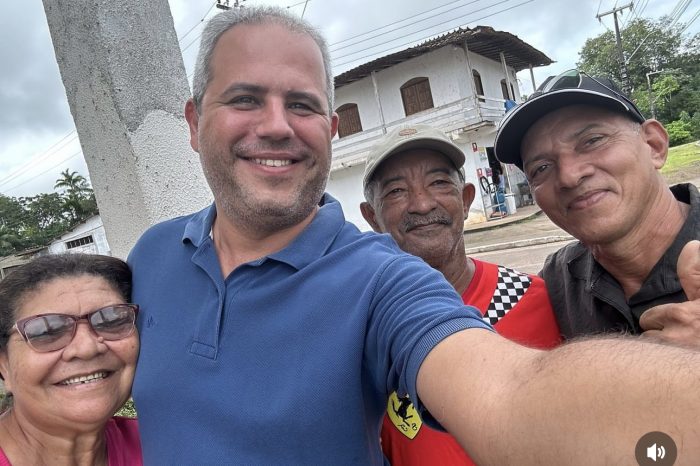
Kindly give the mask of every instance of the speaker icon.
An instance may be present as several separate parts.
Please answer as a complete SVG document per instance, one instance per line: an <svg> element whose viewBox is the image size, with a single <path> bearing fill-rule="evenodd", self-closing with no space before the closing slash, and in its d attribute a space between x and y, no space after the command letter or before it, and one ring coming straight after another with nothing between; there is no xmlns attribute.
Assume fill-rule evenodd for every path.
<svg viewBox="0 0 700 466"><path fill-rule="evenodd" d="M674 441L668 434L658 431L652 431L642 436L638 441L635 447L635 458L639 466L673 466L677 458L678 452L677 447Z"/></svg>
<svg viewBox="0 0 700 466"><path fill-rule="evenodd" d="M663 459L666 455L666 451L663 445L659 445L657 449L657 444L655 443L647 448L647 457L655 462L659 459Z"/></svg>

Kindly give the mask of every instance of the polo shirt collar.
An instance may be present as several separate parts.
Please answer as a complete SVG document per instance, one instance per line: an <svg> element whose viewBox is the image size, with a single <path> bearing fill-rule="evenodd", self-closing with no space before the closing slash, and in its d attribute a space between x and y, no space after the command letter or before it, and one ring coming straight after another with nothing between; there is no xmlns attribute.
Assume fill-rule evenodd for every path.
<svg viewBox="0 0 700 466"><path fill-rule="evenodd" d="M345 223L345 219L340 203L326 192L320 201L318 211L310 224L285 248L268 256L271 259L286 263L297 269L301 269L323 256L335 240Z"/></svg>
<svg viewBox="0 0 700 466"><path fill-rule="evenodd" d="M216 218L216 209L213 203L210 206L196 213L190 218L185 226L182 240L183 242L188 241L198 248L209 238L214 219Z"/></svg>
<svg viewBox="0 0 700 466"><path fill-rule="evenodd" d="M267 259L271 259L288 264L297 269L301 269L324 255L333 242L345 223L345 219L340 203L326 192L319 203L319 208L311 223L284 249L252 262L251 265L260 265ZM194 214L187 223L184 230L182 241L189 241L198 248L207 241L216 215L216 209L214 203L208 207Z"/></svg>

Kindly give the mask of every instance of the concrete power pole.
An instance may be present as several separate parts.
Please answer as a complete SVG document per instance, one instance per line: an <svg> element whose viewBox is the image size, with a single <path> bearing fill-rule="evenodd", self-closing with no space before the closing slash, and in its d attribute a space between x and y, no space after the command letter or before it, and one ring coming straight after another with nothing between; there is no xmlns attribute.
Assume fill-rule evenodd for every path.
<svg viewBox="0 0 700 466"><path fill-rule="evenodd" d="M189 130L184 117L184 103L191 96L174 26L167 0L43 0L46 15L69 104L76 126L112 254L124 258L142 232L157 221L195 211L210 202L211 196L201 170L198 156L189 146Z"/></svg>
<svg viewBox="0 0 700 466"><path fill-rule="evenodd" d="M630 3L613 9L607 12L596 15L596 18L600 21L602 17L612 14L614 19L614 23L616 39L616 44L618 52L618 57L620 64L623 83L623 89L626 94L630 94L631 88L625 57L621 42L621 37L618 22L617 13L628 8L632 9L633 2Z"/></svg>

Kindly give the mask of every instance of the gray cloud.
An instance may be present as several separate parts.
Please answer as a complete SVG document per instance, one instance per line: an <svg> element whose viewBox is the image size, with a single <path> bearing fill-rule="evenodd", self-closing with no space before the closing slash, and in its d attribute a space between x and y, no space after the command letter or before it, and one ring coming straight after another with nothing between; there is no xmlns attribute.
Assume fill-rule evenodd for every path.
<svg viewBox="0 0 700 466"><path fill-rule="evenodd" d="M374 43L396 37L395 42L348 57L335 58L335 73L345 70L337 65L374 51L376 55L358 62L354 66L388 53L387 49L406 42L421 40L438 33L461 26L487 25L513 34L542 51L558 63L534 72L539 83L547 76L574 66L578 58L578 52L587 37L593 37L606 30L595 18L599 5L604 11L614 6L613 0L479 0L462 7L468 0L439 8L450 0L432 0L428 2L415 0L309 0L305 17L323 31L330 44L404 18L421 19L438 12L447 12L438 17L374 39ZM41 0L3 1L0 5L0 106L0 141L0 180L56 142L74 127L71 118L54 53ZM194 42L183 55L187 72L191 73L197 47L202 17L213 6L214 0L169 0L176 28L181 37L194 26L198 26L180 43L182 47ZM63 159L64 153L23 174L30 180L16 179L13 184L25 183L23 189L33 193L53 191L53 183L64 166L60 166L45 175L38 175ZM660 0L650 0L643 16L654 17L669 13L675 4ZM266 4L291 5L300 0L247 0L246 5ZM366 42L338 52L336 56L367 48ZM530 93L529 72L523 72L520 77L525 91ZM479 13L465 14L499 1L503 3ZM516 8L482 19L477 18L510 7ZM291 10L300 15L304 5L297 5ZM699 20L688 32L700 31ZM603 23L612 28L612 20L609 16ZM418 31L428 25L435 25L430 31ZM690 18L695 11L690 9L683 17ZM623 22L628 19L630 12L623 14ZM35 140L35 145L26 144L26 140ZM213 7L208 17L219 11ZM9 147L23 149L8 152ZM31 180L33 173L38 180Z"/></svg>

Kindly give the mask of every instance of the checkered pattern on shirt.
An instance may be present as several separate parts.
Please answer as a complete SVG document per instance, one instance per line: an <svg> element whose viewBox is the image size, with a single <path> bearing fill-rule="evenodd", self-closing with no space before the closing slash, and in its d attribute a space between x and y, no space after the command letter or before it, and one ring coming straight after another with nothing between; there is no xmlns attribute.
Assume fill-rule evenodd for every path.
<svg viewBox="0 0 700 466"><path fill-rule="evenodd" d="M498 265L498 279L496 287L487 311L483 318L487 322L494 325L510 311L519 301L524 295L531 283L529 275Z"/></svg>

